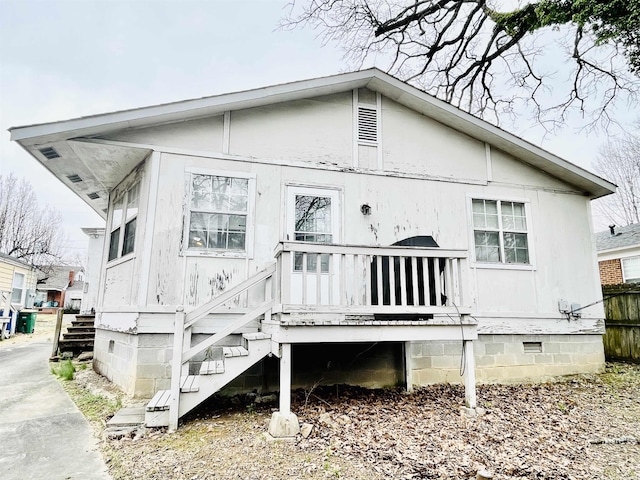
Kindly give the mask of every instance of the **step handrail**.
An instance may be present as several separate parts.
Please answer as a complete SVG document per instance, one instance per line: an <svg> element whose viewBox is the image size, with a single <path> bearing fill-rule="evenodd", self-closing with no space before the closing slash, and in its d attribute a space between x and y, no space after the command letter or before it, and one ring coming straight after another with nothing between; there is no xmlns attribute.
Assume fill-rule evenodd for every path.
<svg viewBox="0 0 640 480"><path fill-rule="evenodd" d="M269 299L262 303L254 309L240 317L222 329L214 335L199 343L193 347L183 352L181 360L183 365L184 364L196 355L204 351L208 348L215 345L229 335L245 326L248 323L266 313L274 304L274 299Z"/></svg>
<svg viewBox="0 0 640 480"><path fill-rule="evenodd" d="M274 262L266 268L225 292L186 314L184 327L185 329L191 327L197 322L227 302L260 282L273 275L276 270L276 263Z"/></svg>

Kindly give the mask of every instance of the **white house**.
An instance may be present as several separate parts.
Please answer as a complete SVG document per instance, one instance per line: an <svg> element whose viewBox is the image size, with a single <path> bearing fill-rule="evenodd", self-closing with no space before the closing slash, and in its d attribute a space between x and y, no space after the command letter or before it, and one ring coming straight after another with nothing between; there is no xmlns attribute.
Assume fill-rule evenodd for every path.
<svg viewBox="0 0 640 480"><path fill-rule="evenodd" d="M148 424L177 424L178 418L221 388L280 390L279 434L290 425L289 388L312 383L356 383L372 386L465 381L467 406L475 407L475 382L517 381L599 370L603 366L603 311L600 304L577 310L601 297L591 223L590 200L612 193L616 186L542 149L428 95L376 69L371 69L241 92L51 123L13 128L11 137L108 221L97 304L95 368L131 394L142 397L155 395L148 408Z"/></svg>

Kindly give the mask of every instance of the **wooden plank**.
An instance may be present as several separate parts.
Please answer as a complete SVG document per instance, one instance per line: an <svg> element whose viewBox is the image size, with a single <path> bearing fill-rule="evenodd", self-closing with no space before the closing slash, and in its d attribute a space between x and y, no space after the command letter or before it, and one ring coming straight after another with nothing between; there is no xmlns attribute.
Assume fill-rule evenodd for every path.
<svg viewBox="0 0 640 480"><path fill-rule="evenodd" d="M364 271L365 279L365 305L370 306L372 303L372 271L371 266L372 262L372 258L369 254L365 258L365 273Z"/></svg>
<svg viewBox="0 0 640 480"><path fill-rule="evenodd" d="M406 268L405 257L399 257L400 275L400 287L401 301L401 305L406 306L407 304L407 291L406 272Z"/></svg>
<svg viewBox="0 0 640 480"><path fill-rule="evenodd" d="M431 305L430 278L429 269L429 265L432 261L428 258L422 258L421 260L423 265L423 269L424 301L424 305L427 306Z"/></svg>
<svg viewBox="0 0 640 480"><path fill-rule="evenodd" d="M363 245L327 244L322 243L300 242L281 242L279 251L295 252L339 254L363 254L387 256L394 256L440 258L468 258L467 250L444 249L433 247L417 247L395 246L375 247Z"/></svg>
<svg viewBox="0 0 640 480"><path fill-rule="evenodd" d="M306 252L302 254L302 298L301 302L304 306L308 304L307 299L307 254Z"/></svg>
<svg viewBox="0 0 640 480"><path fill-rule="evenodd" d="M442 279L440 269L440 259L434 259L434 266L435 286L434 291L435 289L435 306L442 306Z"/></svg>
<svg viewBox="0 0 640 480"><path fill-rule="evenodd" d="M320 254L317 255L316 272L316 290L315 294L316 298L316 304L322 304L322 295L321 291L322 285L322 258Z"/></svg>
<svg viewBox="0 0 640 480"><path fill-rule="evenodd" d="M444 278L444 286L443 290L446 297L446 304L449 305L455 303L453 298L454 292L454 288L452 280L451 267L451 263L449 259L445 259Z"/></svg>
<svg viewBox="0 0 640 480"><path fill-rule="evenodd" d="M336 258L332 253L329 258L328 273L328 305L333 305L334 297L333 293L334 287L334 262Z"/></svg>
<svg viewBox="0 0 640 480"><path fill-rule="evenodd" d="M382 257L378 255L376 256L377 270L377 305L382 306L384 302L383 301L384 290L383 289L382 261Z"/></svg>
<svg viewBox="0 0 640 480"><path fill-rule="evenodd" d="M232 333L263 314L272 307L274 303L274 299L269 299L264 302L254 309L228 325L212 336L187 350L182 356L182 363L185 363L199 353L214 345Z"/></svg>
<svg viewBox="0 0 640 480"><path fill-rule="evenodd" d="M276 269L275 262L273 264L227 291L188 313L185 320L185 328L189 327L202 318L246 290L264 280L275 273Z"/></svg>
<svg viewBox="0 0 640 480"><path fill-rule="evenodd" d="M394 257L389 257L389 280L390 302L391 307L396 305L395 284L395 266Z"/></svg>
<svg viewBox="0 0 640 480"><path fill-rule="evenodd" d="M336 313L359 315L392 314L409 314L426 315L430 314L441 315L457 315L458 310L463 314L471 314L471 307L467 306L459 306L457 311L455 307L443 306L407 306L393 305L371 306L361 306L345 305L331 306L327 305L319 306L307 306L295 304L282 305L282 312L286 314L299 312L323 314Z"/></svg>
<svg viewBox="0 0 640 480"><path fill-rule="evenodd" d="M419 258L415 257L411 257L411 276L413 299L413 305L418 307L419 303L419 286L418 269L417 267Z"/></svg>

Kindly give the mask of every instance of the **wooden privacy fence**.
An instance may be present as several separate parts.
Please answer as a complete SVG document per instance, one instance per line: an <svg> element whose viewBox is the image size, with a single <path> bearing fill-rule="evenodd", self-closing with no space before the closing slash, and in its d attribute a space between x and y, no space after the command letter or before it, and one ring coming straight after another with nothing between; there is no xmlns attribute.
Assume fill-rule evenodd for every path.
<svg viewBox="0 0 640 480"><path fill-rule="evenodd" d="M623 284L603 286L606 332L603 338L605 354L608 359L619 359L640 362L640 285Z"/></svg>

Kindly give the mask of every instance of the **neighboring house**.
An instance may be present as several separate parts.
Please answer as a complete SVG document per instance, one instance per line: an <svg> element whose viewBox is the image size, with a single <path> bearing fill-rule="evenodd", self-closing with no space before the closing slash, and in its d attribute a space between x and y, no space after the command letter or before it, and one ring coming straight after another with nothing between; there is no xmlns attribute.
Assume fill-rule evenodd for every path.
<svg viewBox="0 0 640 480"><path fill-rule="evenodd" d="M591 229L590 200L612 193L616 186L542 149L447 104L376 69L362 71L217 96L45 124L12 128L12 138L108 221L96 314L95 368L131 394L144 397L160 391L148 407L148 424L170 424L217 390L281 390L278 426L288 425L290 387L320 383L356 383L368 386L460 382L463 365L466 405L475 407L475 377L484 382L538 380L558 375L597 371L603 367L603 313L596 261ZM571 309L592 304L578 313Z"/></svg>
<svg viewBox="0 0 640 480"><path fill-rule="evenodd" d="M623 227L610 226L608 230L596 233L596 243L601 285L613 285L625 283L635 283L640 282L640 224L634 224Z"/></svg>
<svg viewBox="0 0 640 480"><path fill-rule="evenodd" d="M99 280L102 263L105 235L105 228L82 228L82 230L89 238L87 253L87 267L85 273L84 292L79 313L88 314L95 312L97 305Z"/></svg>
<svg viewBox="0 0 640 480"><path fill-rule="evenodd" d="M20 309L33 306L35 296L36 278L36 268L29 264L6 254L0 253L0 290L4 295L5 302L9 296L11 305L15 308ZM5 304L0 297L0 309L4 308Z"/></svg>
<svg viewBox="0 0 640 480"><path fill-rule="evenodd" d="M36 306L41 307L56 307L73 308L72 305L78 305L75 309L79 309L82 297L84 273L83 268L79 266L56 265L47 267L39 272L38 279L36 299Z"/></svg>

